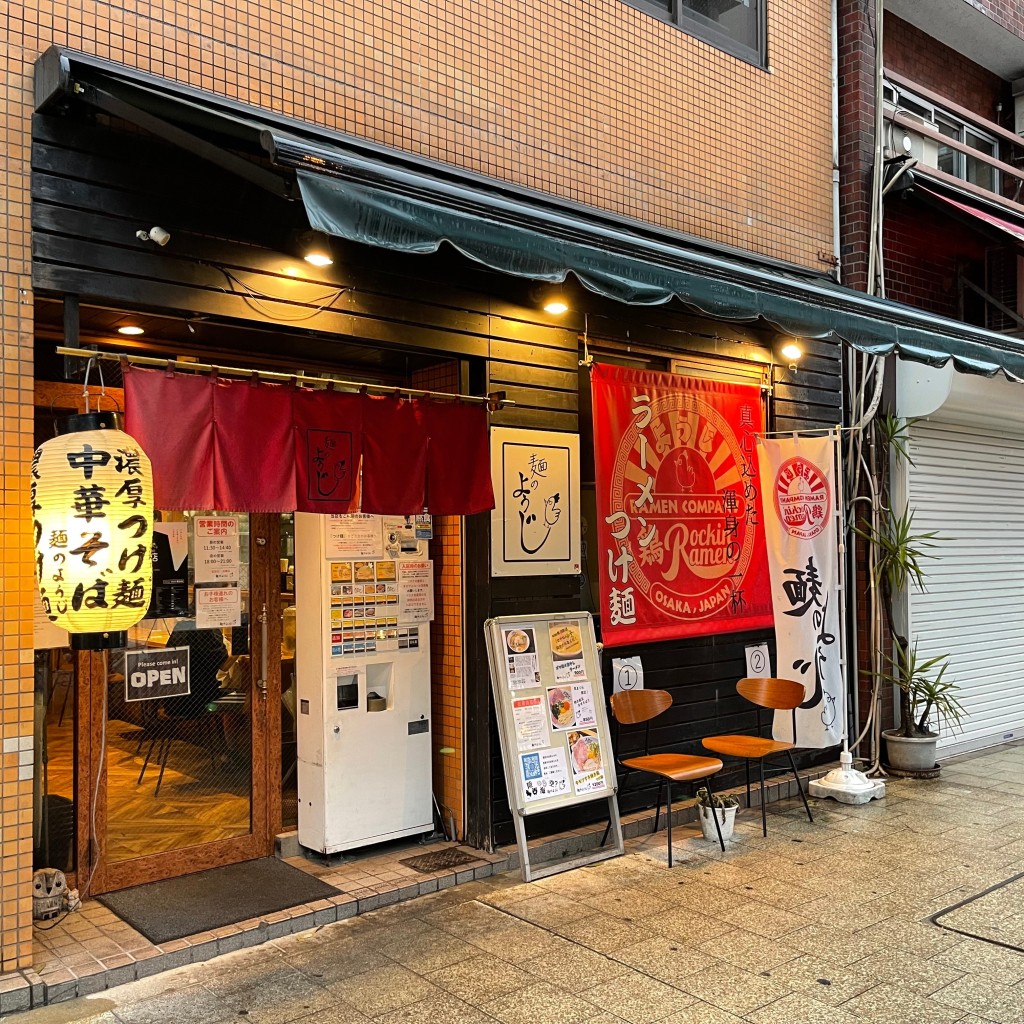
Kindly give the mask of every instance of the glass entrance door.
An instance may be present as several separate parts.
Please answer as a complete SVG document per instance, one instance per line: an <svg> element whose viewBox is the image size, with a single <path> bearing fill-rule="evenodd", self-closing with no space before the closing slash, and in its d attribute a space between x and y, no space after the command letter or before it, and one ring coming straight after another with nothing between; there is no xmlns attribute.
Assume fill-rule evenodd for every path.
<svg viewBox="0 0 1024 1024"><path fill-rule="evenodd" d="M130 631L127 649L94 658L89 682L91 717L87 740L92 786L89 850L99 852L98 863L79 873L80 885L92 876L91 894L270 854L271 848L267 798L268 685L279 692L280 658L270 658L267 624L280 599L275 517L226 512L162 513L155 528L153 600L146 618Z"/></svg>

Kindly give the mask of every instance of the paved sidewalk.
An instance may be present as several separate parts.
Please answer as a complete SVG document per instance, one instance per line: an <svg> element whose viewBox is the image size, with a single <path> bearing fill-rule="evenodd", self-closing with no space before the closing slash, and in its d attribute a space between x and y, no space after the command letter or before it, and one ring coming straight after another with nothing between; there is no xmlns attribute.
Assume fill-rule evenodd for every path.
<svg viewBox="0 0 1024 1024"><path fill-rule="evenodd" d="M818 800L812 826L794 799L769 807L769 838L761 838L758 811L741 812L736 839L723 855L690 827L677 830L674 869L667 869L664 832L630 842L627 856L525 885L509 874L482 880L88 997L12 1017L25 1024L78 1021L111 1024L250 1022L254 1024L400 1024L478 1024L620 1024L864 1024L1024 1024L1024 953L932 924L930 916L1024 872L1024 746L1013 746L949 764L937 782L891 781L886 801L856 808ZM1024 912L1020 885L987 895L977 914L990 934L1019 935Z"/></svg>

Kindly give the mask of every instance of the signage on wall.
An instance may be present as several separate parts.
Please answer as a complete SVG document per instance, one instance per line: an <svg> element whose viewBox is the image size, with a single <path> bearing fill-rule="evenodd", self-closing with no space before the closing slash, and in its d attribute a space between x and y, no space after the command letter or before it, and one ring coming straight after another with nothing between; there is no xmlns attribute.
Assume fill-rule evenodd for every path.
<svg viewBox="0 0 1024 1024"><path fill-rule="evenodd" d="M773 624L754 436L764 430L760 387L596 364L592 368L602 639L607 646L767 627Z"/></svg>
<svg viewBox="0 0 1024 1024"><path fill-rule="evenodd" d="M146 618L177 617L188 615L188 577L189 573L188 554L188 524L184 522L161 522L154 524L153 549L153 581L152 596Z"/></svg>
<svg viewBox="0 0 1024 1024"><path fill-rule="evenodd" d="M497 577L539 575L573 575L581 573L579 438L573 434L506 428L491 428L491 473L496 505L492 513L492 575Z"/></svg>
<svg viewBox="0 0 1024 1024"><path fill-rule="evenodd" d="M383 518L372 514L354 513L352 514L334 514L326 517L325 556L329 559L379 559L384 557Z"/></svg>
<svg viewBox="0 0 1024 1024"><path fill-rule="evenodd" d="M640 656L612 659L613 692L618 692L644 689L644 671Z"/></svg>
<svg viewBox="0 0 1024 1024"><path fill-rule="evenodd" d="M221 628L241 626L241 589L237 587L197 587L195 591L196 613L195 617L196 629Z"/></svg>
<svg viewBox="0 0 1024 1024"><path fill-rule="evenodd" d="M210 517L202 516L194 519L196 563L194 583L239 582L239 517Z"/></svg>
<svg viewBox="0 0 1024 1024"><path fill-rule="evenodd" d="M187 646L174 648L125 650L125 702L134 702L184 696L190 694L190 650Z"/></svg>

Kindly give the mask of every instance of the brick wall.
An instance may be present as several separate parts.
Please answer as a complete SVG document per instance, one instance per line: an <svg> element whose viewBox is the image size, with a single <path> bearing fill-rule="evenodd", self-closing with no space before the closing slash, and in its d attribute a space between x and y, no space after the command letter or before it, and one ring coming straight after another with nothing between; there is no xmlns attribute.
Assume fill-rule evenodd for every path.
<svg viewBox="0 0 1024 1024"><path fill-rule="evenodd" d="M842 280L847 286L864 291L867 285L867 259L870 212L871 169L873 157L874 65L875 39L872 13L861 0L838 0L839 92L840 227Z"/></svg>
<svg viewBox="0 0 1024 1024"><path fill-rule="evenodd" d="M937 314L957 319L959 315L957 277L958 267L983 267L986 245L985 239L971 228L912 198L887 201L884 228L885 267L888 297ZM981 280L980 269L972 279Z"/></svg>
<svg viewBox="0 0 1024 1024"><path fill-rule="evenodd" d="M32 449L32 340L28 179L32 64L51 44L61 44L217 93L575 201L820 269L819 251L831 252L830 0L772 0L767 9L771 74L737 60L618 0L499 2L485 6L472 0L384 0L312 5L241 0L164 0L120 6L97 0L6 0L0 47L0 174L5 193L0 209L0 324L2 331L3 550L3 749L31 732L31 556L25 476ZM21 779L11 753L2 754L0 810L4 826L0 970L30 964L31 779Z"/></svg>
<svg viewBox="0 0 1024 1024"><path fill-rule="evenodd" d="M1024 2L1020 0L965 0L974 7L979 9L994 21L1024 40Z"/></svg>
<svg viewBox="0 0 1024 1024"><path fill-rule="evenodd" d="M992 121L1001 121L996 106L1002 100L1008 100L1006 84L1000 77L932 38L914 26L888 15L885 20L883 43L886 69L902 75Z"/></svg>

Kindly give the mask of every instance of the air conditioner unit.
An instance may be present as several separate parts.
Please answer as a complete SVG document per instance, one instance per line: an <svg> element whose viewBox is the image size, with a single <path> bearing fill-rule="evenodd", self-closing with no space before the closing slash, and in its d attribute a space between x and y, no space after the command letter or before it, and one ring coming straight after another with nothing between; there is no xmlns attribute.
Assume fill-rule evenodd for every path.
<svg viewBox="0 0 1024 1024"><path fill-rule="evenodd" d="M893 147L898 154L906 154L916 159L921 165L938 169L939 142L902 125L895 125L893 129ZM921 118L905 112L901 112L903 118L931 127Z"/></svg>

